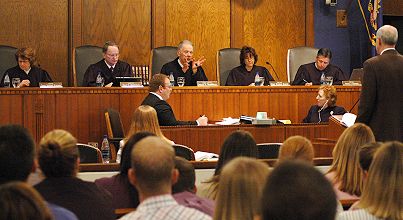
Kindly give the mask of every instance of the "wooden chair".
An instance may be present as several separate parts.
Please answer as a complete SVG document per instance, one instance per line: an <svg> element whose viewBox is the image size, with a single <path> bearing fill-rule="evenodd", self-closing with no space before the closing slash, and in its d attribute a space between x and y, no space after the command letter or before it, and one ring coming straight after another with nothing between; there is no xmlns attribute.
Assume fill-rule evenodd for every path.
<svg viewBox="0 0 403 220"><path fill-rule="evenodd" d="M73 71L74 85L75 87L80 86L82 86L83 79L85 72L90 65L95 63L103 59L103 56L102 47L90 45L82 45L84 46L80 46L73 49L73 58L72 56L73 63Z"/></svg>
<svg viewBox="0 0 403 220"><path fill-rule="evenodd" d="M79 149L80 159L80 163L102 163L102 155L100 150L99 149L87 144L77 143L78 151Z"/></svg>
<svg viewBox="0 0 403 220"><path fill-rule="evenodd" d="M219 85L221 86L225 86L228 77L231 70L236 67L240 65L240 60L239 60L241 49L237 48L225 48L217 51L217 80Z"/></svg>
<svg viewBox="0 0 403 220"><path fill-rule="evenodd" d="M259 159L274 159L278 158L280 146L283 144L281 143L259 143L261 144L257 144L258 149Z"/></svg>
<svg viewBox="0 0 403 220"><path fill-rule="evenodd" d="M193 149L184 145L176 144L174 144L173 147L174 147L176 156L182 157L186 159L186 160L193 161L195 160L195 157Z"/></svg>
<svg viewBox="0 0 403 220"><path fill-rule="evenodd" d="M116 159L116 153L119 148L119 144L120 142L124 137L124 131L120 115L120 113L116 110L112 108L107 108L104 113L105 117L106 124L108 136L108 140L113 147L111 147L112 160L115 161Z"/></svg>

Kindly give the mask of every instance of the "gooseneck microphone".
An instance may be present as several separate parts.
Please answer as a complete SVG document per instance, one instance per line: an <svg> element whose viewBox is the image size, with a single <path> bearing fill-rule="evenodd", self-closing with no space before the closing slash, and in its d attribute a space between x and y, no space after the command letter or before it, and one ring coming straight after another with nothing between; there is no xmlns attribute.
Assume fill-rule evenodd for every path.
<svg viewBox="0 0 403 220"><path fill-rule="evenodd" d="M348 113L352 113L351 112L360 100L360 98L358 98L358 99L351 108L348 112Z"/></svg>
<svg viewBox="0 0 403 220"><path fill-rule="evenodd" d="M280 80L276 72L274 67L273 66L270 62L266 61L266 65L267 63L270 67L271 65L271 67L273 70L277 79L277 81L281 81Z"/></svg>

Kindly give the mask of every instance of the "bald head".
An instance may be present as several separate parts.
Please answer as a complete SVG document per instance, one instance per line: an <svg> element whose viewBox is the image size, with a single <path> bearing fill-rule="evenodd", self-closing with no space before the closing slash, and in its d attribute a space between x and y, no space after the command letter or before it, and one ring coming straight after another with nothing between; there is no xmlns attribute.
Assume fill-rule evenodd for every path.
<svg viewBox="0 0 403 220"><path fill-rule="evenodd" d="M141 193L150 194L159 194L170 193L171 186L173 182L173 175L175 167L175 153L173 147L159 137L146 137L137 143L132 151L131 156L132 160L131 161L132 167L136 181L135 182L135 186Z"/></svg>
<svg viewBox="0 0 403 220"><path fill-rule="evenodd" d="M398 32L396 28L390 25L385 25L378 29L377 34L377 38L380 39L381 39L382 43L383 43L390 46L395 46L397 42L398 38Z"/></svg>

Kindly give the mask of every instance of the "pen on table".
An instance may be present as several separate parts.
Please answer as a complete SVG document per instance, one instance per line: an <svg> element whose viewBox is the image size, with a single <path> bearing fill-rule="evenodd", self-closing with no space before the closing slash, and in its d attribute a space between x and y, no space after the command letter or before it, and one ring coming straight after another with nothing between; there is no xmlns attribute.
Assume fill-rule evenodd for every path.
<svg viewBox="0 0 403 220"><path fill-rule="evenodd" d="M306 83L308 83L308 81L303 78L302 80Z"/></svg>

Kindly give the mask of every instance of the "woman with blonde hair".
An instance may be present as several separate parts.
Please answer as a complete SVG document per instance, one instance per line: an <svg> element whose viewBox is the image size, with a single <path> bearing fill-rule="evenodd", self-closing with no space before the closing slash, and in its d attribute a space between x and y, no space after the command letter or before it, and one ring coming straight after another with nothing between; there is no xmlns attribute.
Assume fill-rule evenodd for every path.
<svg viewBox="0 0 403 220"><path fill-rule="evenodd" d="M42 171L46 178L41 182L34 186L37 191L44 197L46 201L59 205L71 211L80 219L114 219L115 217L111 202L111 198L109 194L106 190L98 188L93 182L87 182L77 178L79 166L79 153L76 138L68 132L64 130L57 129L47 133L41 140L39 144L38 157L39 164Z"/></svg>
<svg viewBox="0 0 403 220"><path fill-rule="evenodd" d="M132 122L130 126L130 129L125 138L123 142L125 142L132 136L138 132L143 131L145 131L153 133L159 137L166 141L170 144L173 144L174 142L165 137L162 132L159 124L157 114L154 108L150 106L146 105L141 105L133 112Z"/></svg>
<svg viewBox="0 0 403 220"><path fill-rule="evenodd" d="M356 123L344 131L339 138L333 150L333 162L326 175L326 176L333 184L338 199L357 199L361 194L363 187L363 175L360 169L358 153L361 147L365 144L375 142L375 138L370 128L364 124Z"/></svg>
<svg viewBox="0 0 403 220"><path fill-rule="evenodd" d="M260 197L268 175L269 173L269 168L267 164L252 158L243 157L239 157L229 161L223 168L220 177L220 186L219 184L214 217L215 220L230 220L234 219L251 220L256 216L260 215Z"/></svg>
<svg viewBox="0 0 403 220"><path fill-rule="evenodd" d="M291 136L284 141L280 148L278 160L279 160L279 162L289 159L294 160L300 160L308 162L312 164L313 162L314 154L314 150L311 141L306 138L302 136Z"/></svg>
<svg viewBox="0 0 403 220"><path fill-rule="evenodd" d="M357 205L358 210L347 211L339 215L338 219L342 220L367 219L403 220L403 188L401 184L403 183L403 144L396 141L383 144L376 152L370 167L367 180L364 186L361 198Z"/></svg>

